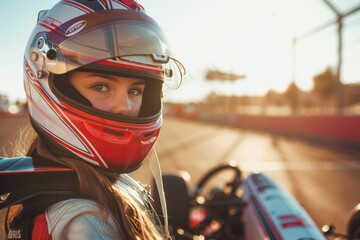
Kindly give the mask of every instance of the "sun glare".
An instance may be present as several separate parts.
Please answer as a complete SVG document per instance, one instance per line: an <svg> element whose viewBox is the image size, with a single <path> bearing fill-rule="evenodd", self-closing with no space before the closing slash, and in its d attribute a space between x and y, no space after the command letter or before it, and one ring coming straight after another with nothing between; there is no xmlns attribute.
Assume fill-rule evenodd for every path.
<svg viewBox="0 0 360 240"><path fill-rule="evenodd" d="M323 1L307 0L290 1L286 0L232 0L222 3L216 0L198 1L185 0L177 1L159 0L155 3L150 0L140 1L145 8L147 13L159 22L169 41L175 57L183 63L188 71L182 87L176 91L170 91L166 93L172 100L181 102L201 100L213 91L226 95L261 95L272 89L278 92L285 91L293 80L301 90L310 90L313 85L313 77L328 67L336 67L337 61L337 49L336 24L320 32L307 37L302 35L325 23L336 18ZM6 29L17 29L17 42L4 37L4 56L10 56L1 62L5 70L0 74L2 83L8 79L15 79L11 86L3 84L4 93L9 92L10 98L19 97L26 98L22 89L22 56L28 34L23 35L22 27L30 31L34 23L32 18L31 26L10 26ZM343 75L344 82L348 81L356 82L360 73L357 67L360 48L355 44L359 34L359 30L351 31L356 27L350 28L344 27L344 43L350 42L351 48L344 44ZM233 82L211 83L204 79L205 74L208 69L216 69L237 74L246 75L245 79ZM343 26L356 26L360 17L349 18ZM0 35L14 35L2 31ZM9 19L13 23L30 21L17 21ZM15 50L10 53L5 53L7 49ZM293 46L293 38L297 40ZM5 67L10 65L15 67Z"/></svg>

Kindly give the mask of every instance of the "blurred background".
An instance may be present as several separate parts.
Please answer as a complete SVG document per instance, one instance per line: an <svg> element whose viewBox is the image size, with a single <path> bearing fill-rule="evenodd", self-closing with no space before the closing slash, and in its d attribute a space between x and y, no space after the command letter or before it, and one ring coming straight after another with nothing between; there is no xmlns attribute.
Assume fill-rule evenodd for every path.
<svg viewBox="0 0 360 240"><path fill-rule="evenodd" d="M210 0L205 1L175 0L170 2L165 0L145 0L140 3L145 7L146 11L158 21L166 33L176 57L186 66L188 74L179 90L167 92L165 101L172 103L181 103L205 110L254 114L286 115L291 113L306 114L333 114L337 113L352 114L359 114L359 91L360 61L360 13L358 0L343 1L339 0L267 0L228 0L220 5L218 1ZM56 0L25 2L17 0L7 2L1 0L0 7L2 11L0 19L4 25L0 30L1 37L0 42L2 57L0 61L1 100L0 104L2 111L17 111L12 105L25 101L25 95L22 86L22 57L27 40L36 22L37 12L42 9L47 9L56 4Z"/></svg>
<svg viewBox="0 0 360 240"><path fill-rule="evenodd" d="M152 16L160 23L168 37L176 56L186 66L187 74L180 89L173 91L165 89L166 114L188 116L204 119L204 112L209 120L210 114L237 114L275 116L360 115L360 8L358 0L343 1L339 0L278 0L266 1L262 0L246 1L229 0L221 4L217 1L173 1L159 0L155 1L145 0L141 2L148 14ZM14 113L26 108L25 95L22 85L22 62L24 47L35 23L38 10L50 8L57 0L22 2L18 0L9 2L1 1L0 6L3 12L0 17L5 26L0 29L0 44L2 52L0 78L1 83L0 94L0 111Z"/></svg>
<svg viewBox="0 0 360 240"><path fill-rule="evenodd" d="M360 173L360 0L354 0L205 0L144 0L140 2L149 14L159 22L167 36L177 57L186 67L187 73L180 88L176 90L165 89L164 125L157 147L163 171L188 170L195 182L208 169L219 164L232 161L238 164L245 174L255 171L266 172L295 197L310 214L318 225L333 223L344 233L350 211L360 200L359 184ZM22 82L23 73L22 66L23 53L28 38L35 24L38 11L52 7L58 1L52 0L40 0L26 1L0 1L1 14L0 43L1 54L0 63L0 134L1 154L10 153L14 137L23 126L28 126L26 102ZM140 171L133 173L144 182L149 181L150 175Z"/></svg>

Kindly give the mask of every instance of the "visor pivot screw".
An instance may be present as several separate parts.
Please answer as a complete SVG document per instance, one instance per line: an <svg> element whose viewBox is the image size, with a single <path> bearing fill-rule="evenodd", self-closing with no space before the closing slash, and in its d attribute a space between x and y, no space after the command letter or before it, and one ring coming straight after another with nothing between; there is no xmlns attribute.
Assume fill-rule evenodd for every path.
<svg viewBox="0 0 360 240"><path fill-rule="evenodd" d="M40 49L44 46L44 37L43 39L42 37L38 39L37 44L37 48Z"/></svg>
<svg viewBox="0 0 360 240"><path fill-rule="evenodd" d="M38 58L38 56L34 51L31 55L31 57L32 61L36 61Z"/></svg>
<svg viewBox="0 0 360 240"><path fill-rule="evenodd" d="M39 79L40 79L44 77L44 72L42 70L38 70L36 75L38 80Z"/></svg>
<svg viewBox="0 0 360 240"><path fill-rule="evenodd" d="M171 78L173 77L173 70L171 69L165 69L165 73L166 77Z"/></svg>
<svg viewBox="0 0 360 240"><path fill-rule="evenodd" d="M46 57L50 60L54 60L56 57L56 51L52 49L48 50L46 53Z"/></svg>

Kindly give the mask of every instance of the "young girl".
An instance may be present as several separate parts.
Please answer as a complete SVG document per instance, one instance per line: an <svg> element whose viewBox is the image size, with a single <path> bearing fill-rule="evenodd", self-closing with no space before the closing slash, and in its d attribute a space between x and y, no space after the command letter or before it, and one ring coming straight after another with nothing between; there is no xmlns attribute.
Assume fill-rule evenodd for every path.
<svg viewBox="0 0 360 240"><path fill-rule="evenodd" d="M7 208L5 220L1 221L0 238L5 235L9 239L159 239L169 238L167 231L163 231L151 207L149 193L142 186L125 174L138 169L157 141L162 123L162 83L180 84L184 69L180 63L173 58L167 42L161 30L155 21L145 14L143 7L133 0L62 0L51 9L39 13L38 22L30 37L26 48L24 60L24 84L28 102L30 121L37 134L28 151L28 157L0 159L0 182L7 181L0 188L0 208Z"/></svg>

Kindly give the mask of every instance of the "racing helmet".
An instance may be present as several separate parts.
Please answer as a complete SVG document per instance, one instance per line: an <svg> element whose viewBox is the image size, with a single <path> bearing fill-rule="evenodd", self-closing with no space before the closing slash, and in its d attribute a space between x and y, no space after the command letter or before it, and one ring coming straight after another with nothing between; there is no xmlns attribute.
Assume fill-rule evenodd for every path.
<svg viewBox="0 0 360 240"><path fill-rule="evenodd" d="M76 159L85 161L93 165L113 172L124 173L132 171L139 167L158 139L162 122L162 88L163 82L171 88L178 87L185 72L183 65L173 57L167 41L162 31L156 22L146 14L144 8L134 0L109 0L105 1L85 0L62 0L49 10L41 11L38 16L38 21L27 44L24 56L24 86L27 97L31 123L36 131L48 141L59 149L71 154ZM131 78L144 79L145 85L139 117L133 117L102 111L91 106L90 102L77 91L68 81L68 75L74 71L90 71L116 75Z"/></svg>

